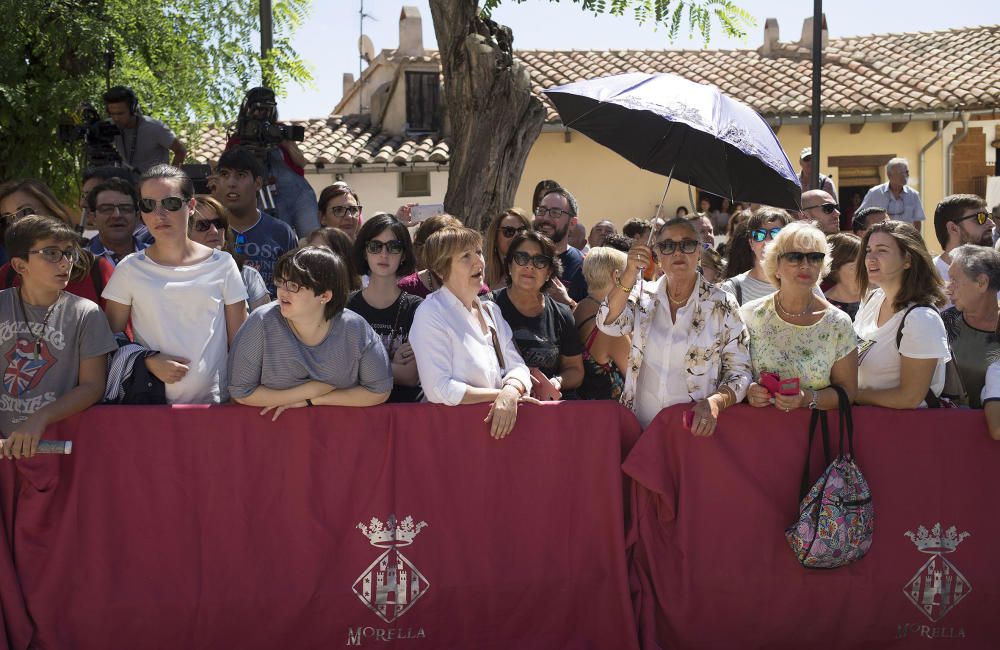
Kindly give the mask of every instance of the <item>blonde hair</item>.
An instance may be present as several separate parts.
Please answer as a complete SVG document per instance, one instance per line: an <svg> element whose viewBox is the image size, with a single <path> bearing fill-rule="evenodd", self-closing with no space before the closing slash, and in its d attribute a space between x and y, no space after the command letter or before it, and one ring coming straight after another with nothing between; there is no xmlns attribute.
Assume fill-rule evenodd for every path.
<svg viewBox="0 0 1000 650"><path fill-rule="evenodd" d="M614 271L624 272L627 264L627 254L616 249L606 246L600 246L591 249L584 259L582 269L589 291L599 294L610 288L614 281Z"/></svg>
<svg viewBox="0 0 1000 650"><path fill-rule="evenodd" d="M818 278L823 278L829 273L832 260L831 249L824 233L811 221L797 221L784 226L778 235L765 250L762 262L762 269L769 282L776 287L780 287L780 282L776 275L780 257L786 252L824 252L824 260Z"/></svg>
<svg viewBox="0 0 1000 650"><path fill-rule="evenodd" d="M443 284L450 272L453 256L471 248L482 248L482 236L475 230L464 227L453 227L449 226L439 230L430 236L424 244L422 251L422 257L426 267L434 276L437 281Z"/></svg>

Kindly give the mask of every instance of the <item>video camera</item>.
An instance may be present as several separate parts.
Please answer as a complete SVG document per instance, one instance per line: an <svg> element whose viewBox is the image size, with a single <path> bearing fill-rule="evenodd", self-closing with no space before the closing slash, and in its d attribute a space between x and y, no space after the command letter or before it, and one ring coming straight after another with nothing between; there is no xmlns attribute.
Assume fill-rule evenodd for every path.
<svg viewBox="0 0 1000 650"><path fill-rule="evenodd" d="M85 153L87 161L87 166L93 167L106 166L122 166L122 159L114 145L114 139L121 134L120 129L114 124L108 121L102 120L100 115L93 105L86 103L81 106L80 115L81 119L79 123L69 124L59 124L58 129L58 136L61 141L68 144L83 140L85 144Z"/></svg>
<svg viewBox="0 0 1000 650"><path fill-rule="evenodd" d="M238 133L242 146L272 146L280 144L283 140L290 140L300 142L304 140L305 130L302 126L277 123L249 118L244 120Z"/></svg>

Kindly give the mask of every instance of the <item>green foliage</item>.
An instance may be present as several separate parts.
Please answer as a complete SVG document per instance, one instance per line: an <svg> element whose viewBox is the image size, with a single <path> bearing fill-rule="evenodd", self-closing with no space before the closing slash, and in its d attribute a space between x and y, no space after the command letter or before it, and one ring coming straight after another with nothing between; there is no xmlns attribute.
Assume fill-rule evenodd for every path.
<svg viewBox="0 0 1000 650"><path fill-rule="evenodd" d="M259 9L258 0L4 0L5 35L0 50L0 180L30 175L47 181L64 198L75 193L81 162L81 145L63 145L56 137L57 125L78 117L81 102L90 102L104 115L100 97L106 86L106 51L114 51L113 63L108 78L111 85L129 85L136 91L144 113L167 123L191 148L198 124L233 120L246 88L261 84L262 68L278 94L290 82L309 82L311 74L291 46L291 33L307 17L309 0L273 0L273 49L264 60L259 56Z"/></svg>
<svg viewBox="0 0 1000 650"><path fill-rule="evenodd" d="M750 14L729 0L568 0L597 15L604 14L622 17L631 10L634 19L640 24L653 23L655 28L666 28L669 41L674 41L679 35L684 15L688 15L688 32L700 34L707 46L710 39L714 18L727 36L741 38L746 37L746 29L755 25L755 21ZM503 0L484 0L482 8L483 15L488 17ZM519 5L526 0L512 0ZM555 3L561 0L548 0Z"/></svg>

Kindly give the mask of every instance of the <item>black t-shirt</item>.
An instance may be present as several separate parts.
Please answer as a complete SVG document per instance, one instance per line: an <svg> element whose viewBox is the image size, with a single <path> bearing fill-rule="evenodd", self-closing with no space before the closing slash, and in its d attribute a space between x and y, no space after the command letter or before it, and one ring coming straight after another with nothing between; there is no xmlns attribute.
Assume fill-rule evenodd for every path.
<svg viewBox="0 0 1000 650"><path fill-rule="evenodd" d="M499 307L504 318L512 329L514 341L527 366L537 368L547 377L558 375L560 371L560 356L573 356L582 354L583 347L569 307L544 296L544 309L539 315L531 317L524 316L515 307L507 295L507 288L493 291L494 300Z"/></svg>
<svg viewBox="0 0 1000 650"><path fill-rule="evenodd" d="M392 305L384 309L377 309L367 304L360 290L352 293L348 300L346 307L364 318L383 342L391 361L398 348L408 341L410 330L416 309L422 301L420 297L403 292ZM416 402L422 398L422 389L418 386L394 386L388 402Z"/></svg>
<svg viewBox="0 0 1000 650"><path fill-rule="evenodd" d="M575 301L579 301L588 295L588 287L582 269L584 257L580 251L570 245L566 251L558 255L562 265L561 280L564 284L570 297Z"/></svg>

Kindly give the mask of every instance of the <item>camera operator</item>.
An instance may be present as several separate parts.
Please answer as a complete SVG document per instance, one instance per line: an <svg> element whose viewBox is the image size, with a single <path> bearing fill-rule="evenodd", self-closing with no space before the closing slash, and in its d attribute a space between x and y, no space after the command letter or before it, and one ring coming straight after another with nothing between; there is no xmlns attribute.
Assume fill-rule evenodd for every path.
<svg viewBox="0 0 1000 650"><path fill-rule="evenodd" d="M114 137L114 145L121 157L124 164L132 168L140 174L155 165L168 163L171 151L173 155L172 165L180 166L187 155L186 147L163 122L144 116L140 111L137 97L132 89L124 86L114 86L103 94L105 108L111 122L121 130L121 134Z"/></svg>
<svg viewBox="0 0 1000 650"><path fill-rule="evenodd" d="M296 137L290 126L277 124L278 116L275 93L268 88L256 87L247 92L239 112L235 131L227 141L226 149L241 146L253 152L265 167L264 190L265 200L269 195L273 202L274 210L264 202L261 208L291 226L301 238L319 227L316 193L304 177L305 157L292 137Z"/></svg>

